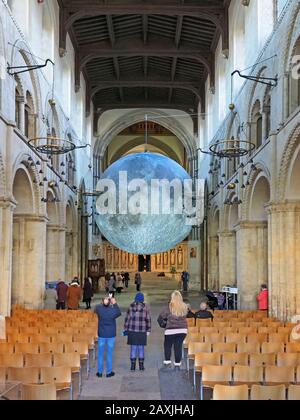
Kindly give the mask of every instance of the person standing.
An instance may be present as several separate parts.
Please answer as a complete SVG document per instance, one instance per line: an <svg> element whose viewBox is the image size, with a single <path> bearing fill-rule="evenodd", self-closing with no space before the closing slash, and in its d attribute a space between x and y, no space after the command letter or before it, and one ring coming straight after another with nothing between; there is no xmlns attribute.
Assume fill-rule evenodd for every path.
<svg viewBox="0 0 300 420"><path fill-rule="evenodd" d="M182 280L183 290L184 292L188 292L188 288L189 284L190 276L188 272L184 271L182 274Z"/></svg>
<svg viewBox="0 0 300 420"><path fill-rule="evenodd" d="M105 298L102 305L96 306L95 311L98 317L98 367L97 378L103 378L104 354L107 346L106 365L106 377L109 378L116 376L113 370L113 358L117 333L117 329L116 320L122 315L120 310L115 299Z"/></svg>
<svg viewBox="0 0 300 420"><path fill-rule="evenodd" d="M269 308L268 302L269 298L269 294L267 285L263 284L261 287L261 290L258 296L257 295L258 307L260 311L268 311L268 306Z"/></svg>
<svg viewBox="0 0 300 420"><path fill-rule="evenodd" d="M59 281L56 288L57 296L57 309L60 310L65 310L66 308L67 297L68 287L66 283L61 280L59 280Z"/></svg>
<svg viewBox="0 0 300 420"><path fill-rule="evenodd" d="M131 358L131 371L135 371L137 359L139 359L139 368L141 372L145 370L144 364L145 358L145 346L147 346L147 338L151 332L151 318L150 311L148 307L145 303L145 299L143 293L138 293L135 298L135 300L129 307L125 321L124 328L125 333L128 337L128 343L131 347L130 360Z"/></svg>
<svg viewBox="0 0 300 420"><path fill-rule="evenodd" d="M200 306L200 311L196 312L195 317L197 319L209 319L213 320L214 318L213 314L208 310L208 306L207 303L203 302Z"/></svg>
<svg viewBox="0 0 300 420"><path fill-rule="evenodd" d="M86 303L86 308L87 310L91 309L91 305L92 299L94 295L93 293L93 289L92 282L90 278L85 278L85 281L83 291L83 302Z"/></svg>
<svg viewBox="0 0 300 420"><path fill-rule="evenodd" d="M121 294L124 286L123 281L123 279L120 273L117 274L117 279L116 290L118 294Z"/></svg>
<svg viewBox="0 0 300 420"><path fill-rule="evenodd" d="M44 309L49 310L55 310L57 306L57 298L56 287L55 283L47 283L46 286L45 294L44 299Z"/></svg>
<svg viewBox="0 0 300 420"><path fill-rule="evenodd" d="M67 291L67 296L68 310L78 310L80 305L80 302L82 298L82 290L77 280L74 279Z"/></svg>
<svg viewBox="0 0 300 420"><path fill-rule="evenodd" d="M172 355L172 349L174 346L175 360L175 369L179 370L182 362L182 350L183 344L188 332L188 326L187 321L188 307L184 302L181 294L179 291L175 291L172 295L168 308L161 313L158 319L158 322L161 327L165 329L165 340L164 347L165 355L164 368L169 369L172 365L171 357Z"/></svg>
<svg viewBox="0 0 300 420"><path fill-rule="evenodd" d="M130 276L128 272L127 272L124 274L125 286L127 289L129 288Z"/></svg>
<svg viewBox="0 0 300 420"><path fill-rule="evenodd" d="M108 286L108 290L109 294L113 297L115 296L116 286L116 278L114 273L112 273L110 277L109 283Z"/></svg>
<svg viewBox="0 0 300 420"><path fill-rule="evenodd" d="M109 291L109 285L110 277L111 277L110 273L107 272L105 275L105 289L107 294Z"/></svg>
<svg viewBox="0 0 300 420"><path fill-rule="evenodd" d="M140 292L141 291L142 279L140 272L139 274L138 272L135 276L135 280L136 288L137 292Z"/></svg>

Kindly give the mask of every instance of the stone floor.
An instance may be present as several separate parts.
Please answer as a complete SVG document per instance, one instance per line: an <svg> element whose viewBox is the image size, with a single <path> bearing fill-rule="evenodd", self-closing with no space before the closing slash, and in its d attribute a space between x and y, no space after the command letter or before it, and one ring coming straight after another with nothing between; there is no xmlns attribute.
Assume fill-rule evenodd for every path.
<svg viewBox="0 0 300 420"><path fill-rule="evenodd" d="M123 316L118 321L118 333L116 349L114 361L114 370L116 373L116 377L111 379L97 379L96 374L97 370L94 366L89 379L84 384L81 396L81 400L179 400L196 400L191 383L183 366L181 373L172 371L165 373L159 372L164 358L163 351L163 330L161 330L156 321L160 312L167 304L171 293L178 288L178 283L168 278L159 278L155 275L145 274L142 290L146 297L146 301L150 307L153 321L152 330L147 349L145 366L147 370L142 373L138 372L132 373L130 371L129 348L126 343L126 338L121 336L125 314L129 305L133 301L136 292L133 283L126 292L117 297ZM191 292L185 298L190 301L193 307L199 307L200 299L199 293ZM98 295L94 301L94 305L99 303L100 297Z"/></svg>

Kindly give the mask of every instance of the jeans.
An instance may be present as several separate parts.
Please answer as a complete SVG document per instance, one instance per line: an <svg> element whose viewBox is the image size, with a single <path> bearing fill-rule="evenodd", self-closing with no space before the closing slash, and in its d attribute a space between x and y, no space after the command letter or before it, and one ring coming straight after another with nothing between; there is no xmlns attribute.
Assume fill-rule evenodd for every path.
<svg viewBox="0 0 300 420"><path fill-rule="evenodd" d="M98 341L98 373L103 374L104 356L105 350L107 345L106 364L106 372L107 374L111 374L113 369L113 355L115 347L116 338L99 338Z"/></svg>
<svg viewBox="0 0 300 420"><path fill-rule="evenodd" d="M132 345L131 348L131 360L136 360L138 357L140 360L144 360L145 358L145 346Z"/></svg>
<svg viewBox="0 0 300 420"><path fill-rule="evenodd" d="M166 335L165 338L164 349L165 347L165 359L166 363L171 361L172 348L174 345L175 358L175 362L176 364L180 364L182 360L182 353L183 343L187 335L183 334L176 334L174 335Z"/></svg>

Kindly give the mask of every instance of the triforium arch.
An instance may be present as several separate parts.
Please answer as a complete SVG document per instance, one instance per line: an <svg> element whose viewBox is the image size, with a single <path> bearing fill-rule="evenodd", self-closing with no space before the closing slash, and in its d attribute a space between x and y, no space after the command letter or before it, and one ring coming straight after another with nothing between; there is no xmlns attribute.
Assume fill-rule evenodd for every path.
<svg viewBox="0 0 300 420"><path fill-rule="evenodd" d="M187 157L191 159L196 156L196 141L193 135L190 135L184 127L175 119L177 118L160 111L148 109L144 110L139 110L130 112L125 114L120 118L113 122L113 124L103 133L101 133L101 138L96 143L94 151L94 156L99 156L103 157L108 146L115 137L124 130L129 127L142 121L145 121L145 116L149 114L149 120L162 126L172 132L183 144L187 153ZM188 114L185 115L189 118Z"/></svg>

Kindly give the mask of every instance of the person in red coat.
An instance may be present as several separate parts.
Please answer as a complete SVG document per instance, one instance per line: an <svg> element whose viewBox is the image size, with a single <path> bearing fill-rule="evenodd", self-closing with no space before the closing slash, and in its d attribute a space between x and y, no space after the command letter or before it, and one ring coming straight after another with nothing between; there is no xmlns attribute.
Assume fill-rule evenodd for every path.
<svg viewBox="0 0 300 420"><path fill-rule="evenodd" d="M261 291L257 297L259 310L263 311L267 311L268 309L268 294L269 296L268 288L266 285L262 285L261 290Z"/></svg>

